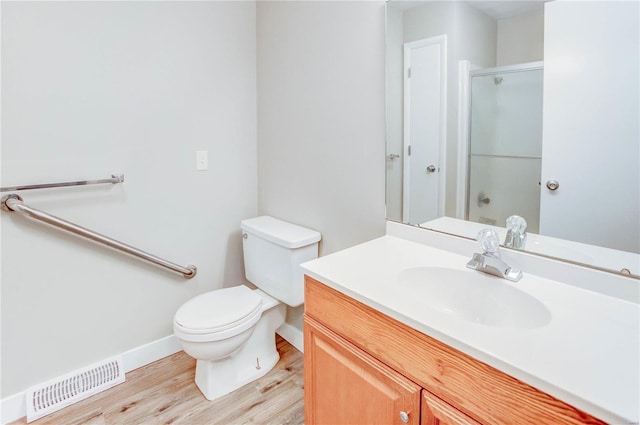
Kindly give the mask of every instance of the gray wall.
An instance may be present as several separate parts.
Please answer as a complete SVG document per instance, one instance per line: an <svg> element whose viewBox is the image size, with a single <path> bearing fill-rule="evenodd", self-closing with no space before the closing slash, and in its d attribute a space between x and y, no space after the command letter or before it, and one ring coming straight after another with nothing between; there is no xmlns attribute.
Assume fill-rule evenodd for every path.
<svg viewBox="0 0 640 425"><path fill-rule="evenodd" d="M403 104L403 78L404 70L403 55L403 10L394 8L390 3L386 11L386 57L385 76L386 94L385 98L386 116L386 155L399 155L394 159L385 160L386 176L386 216L388 220L402 221L403 205L403 172L404 162L403 127L404 123Z"/></svg>
<svg viewBox="0 0 640 425"><path fill-rule="evenodd" d="M496 66L502 66L543 60L544 54L544 11L540 10L509 18L499 20L497 24L497 53Z"/></svg>
<svg viewBox="0 0 640 425"><path fill-rule="evenodd" d="M258 206L260 214L269 214L322 232L321 254L327 254L384 234L385 228L384 155L385 119L384 96L384 2L274 2L262 1L257 4L258 96Z"/></svg>
<svg viewBox="0 0 640 425"><path fill-rule="evenodd" d="M385 141L384 72L384 2L274 2L262 1L257 4L258 98L258 206L260 214L269 214L322 232L320 254L324 255L385 234L385 169L384 165ZM303 307L288 310L287 322L301 329Z"/></svg>
<svg viewBox="0 0 640 425"><path fill-rule="evenodd" d="M257 213L255 2L2 2L2 185L108 177L113 172L125 172L127 181L121 185L93 186L23 193L26 203L182 264L197 264L199 276L190 280L4 212L0 216L2 227L2 398L48 379L172 334L172 315L183 302L201 292L243 282L239 221ZM209 150L209 171L195 171L195 150Z"/></svg>

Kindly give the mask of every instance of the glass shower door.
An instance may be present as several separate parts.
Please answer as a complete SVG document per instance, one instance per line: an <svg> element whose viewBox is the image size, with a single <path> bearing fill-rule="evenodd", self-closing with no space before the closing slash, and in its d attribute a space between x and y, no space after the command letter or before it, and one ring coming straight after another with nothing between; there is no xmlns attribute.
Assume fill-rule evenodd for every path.
<svg viewBox="0 0 640 425"><path fill-rule="evenodd" d="M470 221L504 227L507 218L515 214L524 217L528 224L528 231L537 233L539 228L541 151L542 147L542 100L543 68L539 65L533 69L520 66L513 70L504 69L473 71L471 78L471 119L469 156L467 214Z"/></svg>

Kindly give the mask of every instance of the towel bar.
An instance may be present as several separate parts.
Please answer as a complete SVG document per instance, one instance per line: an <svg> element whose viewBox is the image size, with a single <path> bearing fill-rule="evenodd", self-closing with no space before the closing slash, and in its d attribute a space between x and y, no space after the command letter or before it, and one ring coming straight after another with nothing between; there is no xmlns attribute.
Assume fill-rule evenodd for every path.
<svg viewBox="0 0 640 425"><path fill-rule="evenodd" d="M73 186L90 185L97 184L110 183L115 184L124 182L124 174L112 174L111 178L95 180L88 180L68 182L52 183L18 186L4 187L0 187L0 192L4 192L15 191L39 189L63 187Z"/></svg>

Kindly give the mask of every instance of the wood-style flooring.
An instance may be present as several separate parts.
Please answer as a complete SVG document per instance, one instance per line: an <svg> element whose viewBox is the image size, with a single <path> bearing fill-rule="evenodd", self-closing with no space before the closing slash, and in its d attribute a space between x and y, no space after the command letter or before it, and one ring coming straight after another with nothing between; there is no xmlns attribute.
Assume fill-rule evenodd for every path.
<svg viewBox="0 0 640 425"><path fill-rule="evenodd" d="M206 400L194 383L195 360L184 353L180 352L130 372L126 374L126 382L33 422L34 425L116 425L161 424L205 425L222 424L303 424L303 355L278 335L277 347L281 357L277 365L265 376L244 386L230 394L214 401ZM27 424L25 417L9 425Z"/></svg>

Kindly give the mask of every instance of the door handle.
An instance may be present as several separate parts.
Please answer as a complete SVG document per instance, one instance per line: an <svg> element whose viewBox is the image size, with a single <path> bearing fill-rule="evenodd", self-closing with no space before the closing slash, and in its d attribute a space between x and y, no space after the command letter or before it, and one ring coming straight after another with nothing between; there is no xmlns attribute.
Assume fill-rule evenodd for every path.
<svg viewBox="0 0 640 425"><path fill-rule="evenodd" d="M436 167L433 165L429 165L426 169L426 173L434 173L436 171Z"/></svg>
<svg viewBox="0 0 640 425"><path fill-rule="evenodd" d="M554 191L558 189L559 187L559 182L556 180L549 180L546 182L546 186L549 190Z"/></svg>

